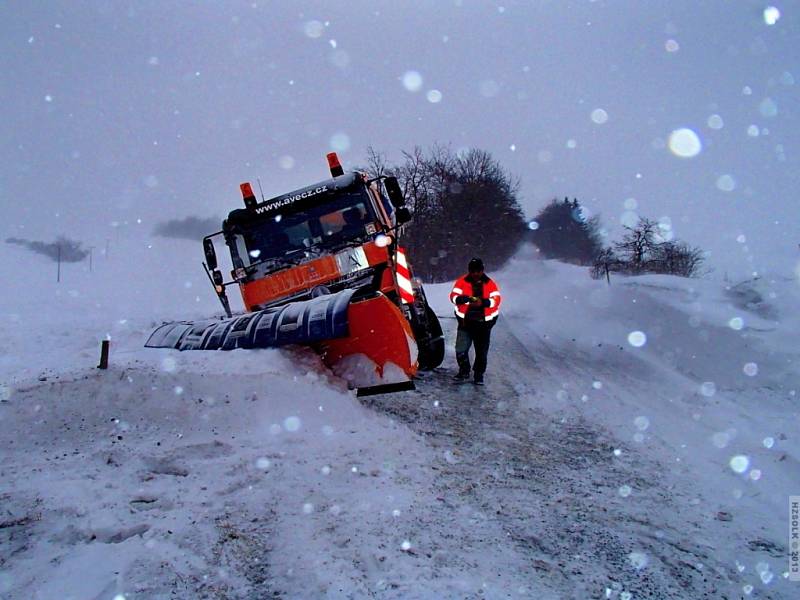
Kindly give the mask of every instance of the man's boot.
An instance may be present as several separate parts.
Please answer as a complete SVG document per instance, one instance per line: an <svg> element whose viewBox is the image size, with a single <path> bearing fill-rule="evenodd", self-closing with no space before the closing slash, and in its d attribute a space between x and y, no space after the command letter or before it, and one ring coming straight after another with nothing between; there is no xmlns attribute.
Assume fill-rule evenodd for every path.
<svg viewBox="0 0 800 600"><path fill-rule="evenodd" d="M470 376L470 374L469 370L459 370L459 372L452 378L456 382L463 382L468 380Z"/></svg>
<svg viewBox="0 0 800 600"><path fill-rule="evenodd" d="M484 380L483 374L474 373L473 383L478 386L482 386L485 385Z"/></svg>

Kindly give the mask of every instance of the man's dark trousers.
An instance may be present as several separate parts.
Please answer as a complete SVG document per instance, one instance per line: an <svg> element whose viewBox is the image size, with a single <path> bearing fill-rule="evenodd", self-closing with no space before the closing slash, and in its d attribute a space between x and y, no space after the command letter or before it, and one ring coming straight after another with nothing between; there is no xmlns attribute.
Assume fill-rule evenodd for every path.
<svg viewBox="0 0 800 600"><path fill-rule="evenodd" d="M457 318L459 322L455 347L457 360L460 373L467 375L470 371L470 365L469 352L470 348L474 343L475 351L474 376L482 376L486 370L488 353L490 344L490 334L495 321L485 322Z"/></svg>

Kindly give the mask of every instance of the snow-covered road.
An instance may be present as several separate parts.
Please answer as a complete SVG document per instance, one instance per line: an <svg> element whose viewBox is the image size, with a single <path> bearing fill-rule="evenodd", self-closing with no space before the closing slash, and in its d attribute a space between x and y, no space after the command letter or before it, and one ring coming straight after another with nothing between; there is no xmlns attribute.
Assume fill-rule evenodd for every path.
<svg viewBox="0 0 800 600"><path fill-rule="evenodd" d="M139 303L122 309L113 296L88 298L76 291L57 297L62 314L20 303L3 307L2 340L6 348L0 376L0 599L271 598L739 598L794 598L796 585L786 579L785 497L798 487L795 321L791 310L795 283L760 293L755 282L744 292L763 301L741 303L739 292L717 297L717 283L641 278L607 284L590 280L577 268L532 261L524 255L499 277L509 300L494 333L486 388L452 384L454 320L448 317L445 286L429 288L445 327L448 353L443 369L422 376L415 391L359 400L307 350L178 353L141 348L152 324L153 307ZM111 369L94 369L99 331L112 333ZM632 329L647 332L648 344L636 347L625 341ZM165 297L166 311L179 312L179 298ZM741 370L758 362L757 377ZM757 316L770 308L772 321Z"/></svg>

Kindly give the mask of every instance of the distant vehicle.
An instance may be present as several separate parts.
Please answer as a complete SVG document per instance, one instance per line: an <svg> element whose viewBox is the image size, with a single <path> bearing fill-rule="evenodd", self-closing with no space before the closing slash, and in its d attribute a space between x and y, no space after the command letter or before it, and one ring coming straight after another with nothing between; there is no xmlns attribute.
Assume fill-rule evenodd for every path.
<svg viewBox="0 0 800 600"><path fill-rule="evenodd" d="M441 364L444 356L444 343L440 321L428 304L422 284L414 278L406 251L399 245L403 227L411 218L397 178L384 176L371 179L360 172L344 173L336 153L327 156L332 178L259 203L249 182L240 184L245 207L231 211L219 231L204 238L205 268L228 318L195 322L165 323L153 333L145 346L185 349L223 349L272 347L290 344L311 345L319 351L325 363L359 389L359 396L412 388L417 369L431 369ZM229 249L232 264L231 281L225 282L218 265L214 241L220 236ZM247 314L232 317L226 288L238 284Z"/></svg>

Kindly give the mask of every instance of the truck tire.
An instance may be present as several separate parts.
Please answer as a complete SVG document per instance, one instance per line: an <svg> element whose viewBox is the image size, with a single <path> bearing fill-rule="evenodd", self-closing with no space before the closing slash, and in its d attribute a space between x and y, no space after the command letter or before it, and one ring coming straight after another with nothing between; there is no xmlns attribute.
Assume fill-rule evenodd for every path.
<svg viewBox="0 0 800 600"><path fill-rule="evenodd" d="M419 323L420 330L418 334L415 328L415 335L417 336L419 369L424 370L431 370L440 365L443 361L445 353L445 343L442 328L437 316L426 302L425 309L424 323Z"/></svg>

